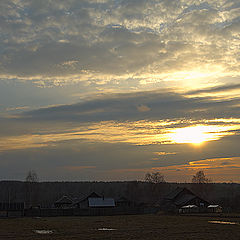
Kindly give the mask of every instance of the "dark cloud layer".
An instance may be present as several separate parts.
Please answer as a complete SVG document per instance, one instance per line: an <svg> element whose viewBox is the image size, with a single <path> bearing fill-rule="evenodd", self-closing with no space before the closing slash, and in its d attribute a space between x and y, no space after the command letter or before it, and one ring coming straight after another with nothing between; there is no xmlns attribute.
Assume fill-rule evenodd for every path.
<svg viewBox="0 0 240 240"><path fill-rule="evenodd" d="M196 90L188 92L187 94L191 95L195 94L204 93L215 93L227 91L232 90L239 90L240 92L240 84L230 84L232 85L227 85L210 88L197 90Z"/></svg>
<svg viewBox="0 0 240 240"><path fill-rule="evenodd" d="M227 99L217 99L214 97L184 97L183 95L172 92L167 92L156 91L152 92L141 92L137 93L113 95L102 97L76 104L44 108L23 113L21 116L25 119L61 121L77 121L81 122L115 120L125 121L130 120L143 120L185 118L200 119L227 118L231 117L236 118L240 118L239 111L240 98ZM234 88L232 87L222 87L217 89L227 90ZM144 105L147 111L141 111L141 105L144 110ZM207 91L218 91L216 90L204 90Z"/></svg>

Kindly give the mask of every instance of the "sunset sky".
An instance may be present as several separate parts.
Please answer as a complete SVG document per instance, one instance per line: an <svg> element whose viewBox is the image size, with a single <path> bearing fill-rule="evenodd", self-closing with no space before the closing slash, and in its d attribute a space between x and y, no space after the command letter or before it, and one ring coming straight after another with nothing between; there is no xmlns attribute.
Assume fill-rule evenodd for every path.
<svg viewBox="0 0 240 240"><path fill-rule="evenodd" d="M75 0L0 0L0 179L23 180L29 170L35 170L41 181L56 180L60 181L101 180L142 180L147 172L160 171L165 177L166 181L188 182L198 170L204 170L205 174L215 182L240 182L240 0L234 0Z"/></svg>

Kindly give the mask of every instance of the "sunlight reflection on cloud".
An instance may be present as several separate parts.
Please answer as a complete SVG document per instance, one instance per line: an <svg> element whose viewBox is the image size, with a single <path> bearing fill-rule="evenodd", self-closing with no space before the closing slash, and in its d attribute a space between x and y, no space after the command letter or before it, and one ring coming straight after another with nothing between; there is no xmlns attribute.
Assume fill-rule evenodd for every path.
<svg viewBox="0 0 240 240"><path fill-rule="evenodd" d="M226 125L229 120L225 118L225 124L209 125L199 125L198 122L184 120L159 121L148 121L124 122L106 121L98 123L95 123L78 128L66 129L62 132L58 132L53 129L53 133L41 131L35 134L1 138L0 141L0 150L3 151L14 149L20 149L42 147L55 144L58 142L73 140L79 140L91 142L123 143L138 145L165 144L188 143L200 143L210 141L217 140L225 136L233 135L236 133L232 130L240 130L240 125L235 123L235 124L231 122ZM183 128L176 127L179 123L187 125L189 127L181 127ZM231 121L239 123L239 118Z"/></svg>

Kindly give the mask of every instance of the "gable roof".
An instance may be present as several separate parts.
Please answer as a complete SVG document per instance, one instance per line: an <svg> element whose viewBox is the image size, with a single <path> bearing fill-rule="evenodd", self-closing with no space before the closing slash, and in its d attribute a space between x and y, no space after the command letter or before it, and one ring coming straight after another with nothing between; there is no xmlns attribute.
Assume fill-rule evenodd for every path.
<svg viewBox="0 0 240 240"><path fill-rule="evenodd" d="M101 196L95 192L93 192L87 196L89 197L87 198L101 198Z"/></svg>
<svg viewBox="0 0 240 240"><path fill-rule="evenodd" d="M179 195L183 193L191 195L196 195L193 193L188 189L184 187L185 188L181 187L177 187L177 188L169 193L165 198L169 200L173 200L177 198Z"/></svg>
<svg viewBox="0 0 240 240"><path fill-rule="evenodd" d="M61 198L56 201L55 200L55 204L72 204L73 202L73 200L69 197L65 195L61 197Z"/></svg>
<svg viewBox="0 0 240 240"><path fill-rule="evenodd" d="M170 192L165 198L171 200L175 198L182 190L184 188L177 187L177 188Z"/></svg>
<svg viewBox="0 0 240 240"><path fill-rule="evenodd" d="M90 198L101 198L101 196L95 192L93 192L83 197L77 201L78 203L88 200Z"/></svg>
<svg viewBox="0 0 240 240"><path fill-rule="evenodd" d="M196 198L196 196L189 194L185 194L187 195L184 195L176 199L174 202L177 206L179 205L183 205L187 204L187 203L195 198Z"/></svg>
<svg viewBox="0 0 240 240"><path fill-rule="evenodd" d="M113 198L88 198L89 207L115 207L115 202Z"/></svg>
<svg viewBox="0 0 240 240"><path fill-rule="evenodd" d="M198 196L188 189L186 188L177 187L177 188L165 197L165 200L169 201L175 205L178 206L182 206L187 204L191 201L195 199L198 199L204 202L209 204L208 201L205 200Z"/></svg>

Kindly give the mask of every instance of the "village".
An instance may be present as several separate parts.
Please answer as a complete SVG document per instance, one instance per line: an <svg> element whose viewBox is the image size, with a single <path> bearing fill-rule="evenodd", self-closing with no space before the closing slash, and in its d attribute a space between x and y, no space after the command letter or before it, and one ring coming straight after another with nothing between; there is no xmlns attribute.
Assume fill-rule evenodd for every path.
<svg viewBox="0 0 240 240"><path fill-rule="evenodd" d="M70 239L136 239L140 240L153 239L226 239L226 235L235 240L240 238L239 221L239 206L238 195L240 188L239 184L227 183L176 183L145 181L114 182L8 182L0 181L0 188L0 235L0 239L11 239L26 240L35 239L40 240L44 237L51 237L46 239L66 240L66 236Z"/></svg>
<svg viewBox="0 0 240 240"><path fill-rule="evenodd" d="M108 216L117 215L154 214L161 212L167 214L179 214L222 213L223 209L220 205L208 201L198 196L190 190L184 187L177 187L175 190L170 192L159 201L152 204L141 202L133 201L123 196L117 199L99 194L95 192L92 192L81 198L71 198L70 196L64 195L52 203L51 207L45 208L41 207L41 205L32 205L27 207L24 202L0 202L0 211L1 217L39 217L62 216L101 216L110 215Z"/></svg>

